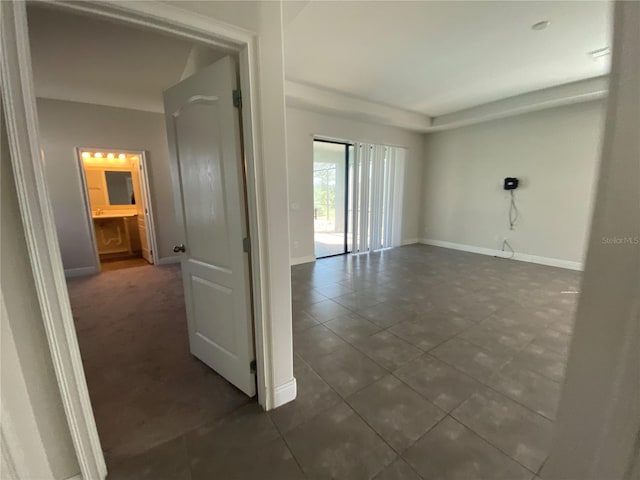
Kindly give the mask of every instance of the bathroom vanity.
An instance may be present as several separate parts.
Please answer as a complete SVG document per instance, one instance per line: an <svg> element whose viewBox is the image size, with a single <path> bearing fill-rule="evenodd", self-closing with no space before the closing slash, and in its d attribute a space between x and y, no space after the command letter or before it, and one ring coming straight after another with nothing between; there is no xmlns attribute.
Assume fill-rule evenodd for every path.
<svg viewBox="0 0 640 480"><path fill-rule="evenodd" d="M132 255L141 250L137 213L133 212L107 212L95 211L93 217L93 221L95 232L97 246L99 255L125 254Z"/></svg>

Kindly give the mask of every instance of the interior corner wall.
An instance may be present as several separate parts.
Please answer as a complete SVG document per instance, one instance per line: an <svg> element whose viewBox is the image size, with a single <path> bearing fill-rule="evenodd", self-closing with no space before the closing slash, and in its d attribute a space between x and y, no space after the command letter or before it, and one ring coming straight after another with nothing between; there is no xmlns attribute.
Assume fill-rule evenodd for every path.
<svg viewBox="0 0 640 480"><path fill-rule="evenodd" d="M600 100L540 111L426 135L423 183L421 238L423 242L466 248L500 250L505 237L518 255L540 257L541 263L581 265L585 254L604 125L605 101ZM521 185L514 192L520 217L513 231L509 228L509 193L501 189L504 177L518 177Z"/></svg>
<svg viewBox="0 0 640 480"><path fill-rule="evenodd" d="M86 221L81 172L75 151L75 147L92 147L148 151L147 163L158 247L157 258L173 256L172 244L175 240L175 217L164 114L66 101L38 98L37 104L41 141L44 157L49 193L53 208L63 263L65 270L95 267L95 255L92 249L90 227Z"/></svg>
<svg viewBox="0 0 640 480"><path fill-rule="evenodd" d="M422 176L423 134L394 127L385 126L323 113L306 110L295 107L287 107L287 133L290 223L290 247L292 263L300 263L314 260L313 193L313 136L352 141L358 141L404 147L408 149L406 161L403 206L402 244L415 243L419 236L419 218L420 180Z"/></svg>

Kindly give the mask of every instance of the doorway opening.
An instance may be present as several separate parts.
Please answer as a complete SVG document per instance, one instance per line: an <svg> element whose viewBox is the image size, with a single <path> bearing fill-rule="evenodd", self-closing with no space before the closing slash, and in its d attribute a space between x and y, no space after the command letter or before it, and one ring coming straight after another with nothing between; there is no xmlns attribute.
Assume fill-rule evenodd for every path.
<svg viewBox="0 0 640 480"><path fill-rule="evenodd" d="M353 189L352 171L353 143L314 139L313 144L313 152L314 168L313 174L314 202L314 242L316 258L323 258L351 253L352 235L349 227L352 223L353 207L350 193Z"/></svg>
<svg viewBox="0 0 640 480"><path fill-rule="evenodd" d="M80 416L87 419L87 437L75 439L85 444L77 453L86 478L104 478L105 458L111 472L152 448L222 418L243 405L255 402L256 390L265 395L255 377L262 373L260 326L254 326L254 316L261 313L250 297L259 261L250 262L251 251L258 251L256 238L250 234L256 227L254 193L251 132L240 135L241 122L250 116L250 88L245 89L247 106L243 116L232 100L239 82L246 86L247 56L233 47L197 42L190 37L162 33L125 22L114 22L97 15L77 13L73 7L29 4L26 8L33 74L39 141L44 159L42 177L57 233L53 268L75 271L65 283L56 284L63 299L59 319L64 325L66 345L52 344L52 351L75 356L74 370L81 382L73 391L60 378L61 390L77 397L82 409L69 413L70 423ZM180 269L195 256L198 266L220 257L233 263L233 289L221 284L229 279L205 278L201 271ZM194 338L206 337L210 344L222 345L244 368L232 370L230 362L194 346ZM169 111L175 121L167 142L166 91L188 99ZM144 262L142 267L108 271L107 261L123 258ZM201 183L199 190L183 178L203 178L192 168L196 166L221 181ZM215 215L217 242L211 240L212 230L198 230L202 224L210 225ZM223 239L223 228L232 221L237 228ZM230 256L221 251L222 239L229 245ZM95 66L87 67L85 56L95 59ZM217 91L195 91L203 85ZM245 238L253 248L244 251ZM51 59L64 59L64 66ZM237 326L242 319L245 331Z"/></svg>
<svg viewBox="0 0 640 480"><path fill-rule="evenodd" d="M82 176L88 220L91 226L93 246L99 271L109 271L154 264L157 251L152 207L145 152L102 148L77 148L78 159Z"/></svg>

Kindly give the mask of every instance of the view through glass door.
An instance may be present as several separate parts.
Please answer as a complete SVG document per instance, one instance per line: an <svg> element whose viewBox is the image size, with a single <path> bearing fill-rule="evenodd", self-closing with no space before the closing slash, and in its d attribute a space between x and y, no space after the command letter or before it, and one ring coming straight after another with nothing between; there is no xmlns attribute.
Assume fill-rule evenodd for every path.
<svg viewBox="0 0 640 480"><path fill-rule="evenodd" d="M351 218L350 192L350 161L353 151L353 146L347 143L319 140L314 140L314 231L315 253L316 258L320 258L349 253L351 246L349 227Z"/></svg>

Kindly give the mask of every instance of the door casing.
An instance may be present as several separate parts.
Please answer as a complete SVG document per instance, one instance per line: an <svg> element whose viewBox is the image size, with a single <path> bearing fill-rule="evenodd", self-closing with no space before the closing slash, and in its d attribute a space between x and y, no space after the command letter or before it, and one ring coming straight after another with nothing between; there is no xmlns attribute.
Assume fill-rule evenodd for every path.
<svg viewBox="0 0 640 480"><path fill-rule="evenodd" d="M3 48L1 68L8 136L20 209L25 228L25 234L44 325L63 405L82 478L87 479L104 479L107 473L106 466L97 431L76 336L47 186L42 162L29 45L26 2L0 2L1 44ZM68 2L44 0L49 5L153 29L210 45L239 56L240 81L243 97L242 123L251 252L251 260L258 402L267 410L282 399L273 382L273 352L270 336L264 334L271 331L271 319L263 315L262 272L269 270L259 239L266 236L266 221L260 215L259 200L262 196L257 179L263 177L255 162L260 136L259 123L254 121L259 89L257 49L257 38L252 32L172 6L154 2Z"/></svg>

